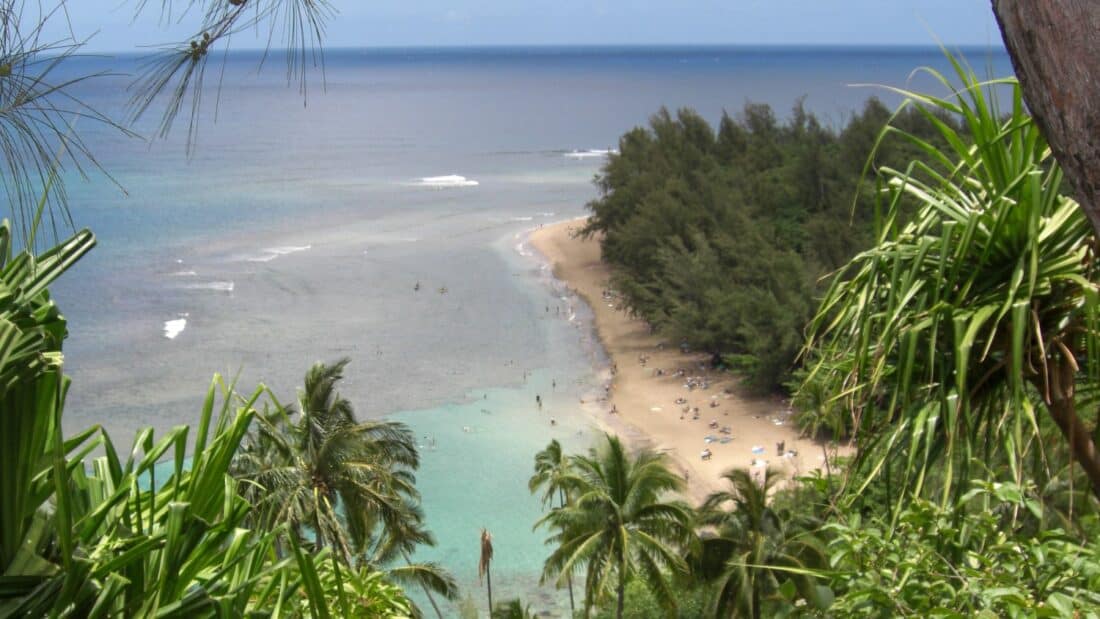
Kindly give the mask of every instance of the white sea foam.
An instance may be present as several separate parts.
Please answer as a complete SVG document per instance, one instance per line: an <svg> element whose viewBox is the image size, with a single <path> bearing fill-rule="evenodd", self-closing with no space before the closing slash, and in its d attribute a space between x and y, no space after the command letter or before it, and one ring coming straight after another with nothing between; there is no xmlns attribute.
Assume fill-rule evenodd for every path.
<svg viewBox="0 0 1100 619"><path fill-rule="evenodd" d="M445 175L441 176L423 177L414 184L421 186L442 188L453 187L470 187L479 185L478 181L459 175Z"/></svg>
<svg viewBox="0 0 1100 619"><path fill-rule="evenodd" d="M208 282L204 282L185 285L183 288L195 290L208 290L226 292L233 292L235 285L233 281L210 281Z"/></svg>
<svg viewBox="0 0 1100 619"><path fill-rule="evenodd" d="M174 339L185 330L187 321L186 318L177 318L179 319L169 320L164 322L163 331L164 337L168 339Z"/></svg>
<svg viewBox="0 0 1100 619"><path fill-rule="evenodd" d="M511 218L511 221L522 222L532 221L535 218L532 216L517 216Z"/></svg>
<svg viewBox="0 0 1100 619"><path fill-rule="evenodd" d="M544 217L551 217L555 216L556 212L541 212L537 215Z"/></svg>
<svg viewBox="0 0 1100 619"><path fill-rule="evenodd" d="M263 251L277 255L285 255L305 251L312 249L312 245L296 246L282 246L267 248Z"/></svg>
<svg viewBox="0 0 1100 619"><path fill-rule="evenodd" d="M618 154L618 150L614 149L590 149L582 151L576 150L565 153L564 156L568 158L578 159L601 158L606 157L611 154Z"/></svg>
<svg viewBox="0 0 1100 619"><path fill-rule="evenodd" d="M269 262L281 256L287 255L312 249L312 245L305 245L303 246L278 246L263 249L260 255L249 256L244 258L245 261L252 262Z"/></svg>
<svg viewBox="0 0 1100 619"><path fill-rule="evenodd" d="M197 276L197 272L193 270L185 270L183 271L179 271L171 273L171 275L179 277L192 277Z"/></svg>

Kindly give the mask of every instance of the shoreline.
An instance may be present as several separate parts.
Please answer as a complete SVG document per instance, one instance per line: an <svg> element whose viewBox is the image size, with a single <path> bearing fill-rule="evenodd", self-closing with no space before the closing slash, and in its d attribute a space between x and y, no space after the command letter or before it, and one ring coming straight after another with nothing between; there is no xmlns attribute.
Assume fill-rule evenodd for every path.
<svg viewBox="0 0 1100 619"><path fill-rule="evenodd" d="M632 448L645 446L667 454L686 479L686 495L698 503L723 486L721 474L732 468L745 468L761 475L766 466L784 477L803 474L822 466L824 458L819 444L801 436L789 421L790 411L779 398L746 396L735 374L709 369L708 354L683 352L672 342L650 332L644 320L629 315L609 289L610 268L601 260L598 240L573 237L584 217L551 224L529 231L528 242L550 266L554 278L585 302L593 314L593 328L613 371L597 411L590 401L581 403L601 430L617 434ZM709 449L712 456L703 461L702 450ZM776 453L782 441L784 454ZM717 440L706 442L708 436Z"/></svg>

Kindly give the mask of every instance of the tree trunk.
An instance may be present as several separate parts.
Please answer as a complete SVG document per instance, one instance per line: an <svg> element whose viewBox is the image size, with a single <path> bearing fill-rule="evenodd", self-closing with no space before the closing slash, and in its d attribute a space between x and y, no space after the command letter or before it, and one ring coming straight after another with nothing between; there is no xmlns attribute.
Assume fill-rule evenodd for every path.
<svg viewBox="0 0 1100 619"><path fill-rule="evenodd" d="M1093 228L1100 238L1100 140L1096 139L1100 132L1100 77L1100 6L1095 0L992 0L992 5L1028 107L1051 147Z"/></svg>
<svg viewBox="0 0 1100 619"><path fill-rule="evenodd" d="M571 573L566 573L569 596L571 614L575 614L575 607L573 590L572 585ZM559 496L561 507L565 507L565 499L564 490L559 488Z"/></svg>
<svg viewBox="0 0 1100 619"><path fill-rule="evenodd" d="M1029 109L1051 147L1096 235L1100 238L1100 141L1095 138L1100 132L1100 63L1100 6L1093 0L1044 0L1037 2L1014 0L992 0L993 9ZM1076 369L1063 361L1051 366L1050 385L1039 385L1040 391L1046 395L1048 410L1068 442L1073 459L1081 465L1089 479L1094 495L1100 499L1100 461L1093 438L1075 411L1073 381Z"/></svg>
<svg viewBox="0 0 1100 619"><path fill-rule="evenodd" d="M491 581L491 571L488 569L486 569L486 579L488 600L489 610L489 614L491 617L493 606L492 600Z"/></svg>
<svg viewBox="0 0 1100 619"><path fill-rule="evenodd" d="M422 589L426 595L430 603L437 615L438 619L443 619L443 616L428 587L422 583L420 583ZM411 567L412 563L410 558L406 552L402 549L401 553L407 564Z"/></svg>
<svg viewBox="0 0 1100 619"><path fill-rule="evenodd" d="M1084 470L1089 480L1094 495L1100 500L1100 458L1091 434L1087 429L1076 411L1074 396L1076 367L1067 360L1060 359L1050 361L1049 394L1040 379L1036 379L1036 385L1040 392L1046 394L1048 412L1067 440L1072 457Z"/></svg>

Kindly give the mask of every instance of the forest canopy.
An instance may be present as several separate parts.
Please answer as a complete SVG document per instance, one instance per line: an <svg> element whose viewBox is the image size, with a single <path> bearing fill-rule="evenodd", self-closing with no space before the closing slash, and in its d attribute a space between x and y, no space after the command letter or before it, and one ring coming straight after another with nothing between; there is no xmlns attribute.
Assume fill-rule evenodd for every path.
<svg viewBox="0 0 1100 619"><path fill-rule="evenodd" d="M902 168L917 155L909 142L879 138L893 113L877 98L872 98L838 130L823 124L798 100L786 120L780 120L769 105L748 102L736 117L724 113L716 130L696 112L685 108L674 114L663 108L644 126L626 133L596 179L600 196L587 205L593 214L583 232L600 235L604 259L615 268L613 283L628 308L675 341L714 355L714 360L744 372L749 385L757 391L780 390L789 378L821 289L820 280L872 242L877 167ZM893 118L892 125L934 143L939 135L928 118L909 108Z"/></svg>

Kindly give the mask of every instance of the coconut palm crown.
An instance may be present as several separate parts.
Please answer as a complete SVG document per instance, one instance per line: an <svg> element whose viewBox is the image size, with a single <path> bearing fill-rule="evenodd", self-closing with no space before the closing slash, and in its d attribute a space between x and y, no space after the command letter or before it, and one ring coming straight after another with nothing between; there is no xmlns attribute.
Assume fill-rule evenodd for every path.
<svg viewBox="0 0 1100 619"><path fill-rule="evenodd" d="M710 494L700 509L700 524L714 529L712 534L704 534L701 540L699 576L717 583L710 607L711 616L761 617L766 599L782 595L783 588L793 588L788 597L801 597L819 608L826 608L831 601L826 589L819 587L811 573L828 565L824 547L814 534L820 523L810 518L775 509L770 505L769 496L779 478L769 469L759 481L745 469L730 469L722 477L728 488Z"/></svg>
<svg viewBox="0 0 1100 619"><path fill-rule="evenodd" d="M667 500L668 496L683 489L683 480L670 470L666 456L644 449L630 455L617 437L605 435L605 440L587 456L572 456L568 473L562 481L570 500L565 506L552 510L535 525L548 527L554 532L546 542L556 547L544 565L543 580L554 579L560 587L573 571L585 570L585 613L600 600L616 599L618 617L622 617L625 585L631 577L645 579L662 605L671 612L677 606L665 572L684 573L687 568L680 551L694 543L690 507L678 500Z"/></svg>
<svg viewBox="0 0 1100 619"><path fill-rule="evenodd" d="M288 522L297 532L310 528L318 546L329 546L346 563L373 543L377 525L399 531L409 514L406 503L419 501L413 473L420 462L412 433L403 423L383 421L357 422L351 403L335 390L348 359L329 365L317 363L306 373L304 389L299 392L297 420L290 408L278 406L258 417L258 429L251 434L238 459L237 472L262 521L268 524Z"/></svg>

